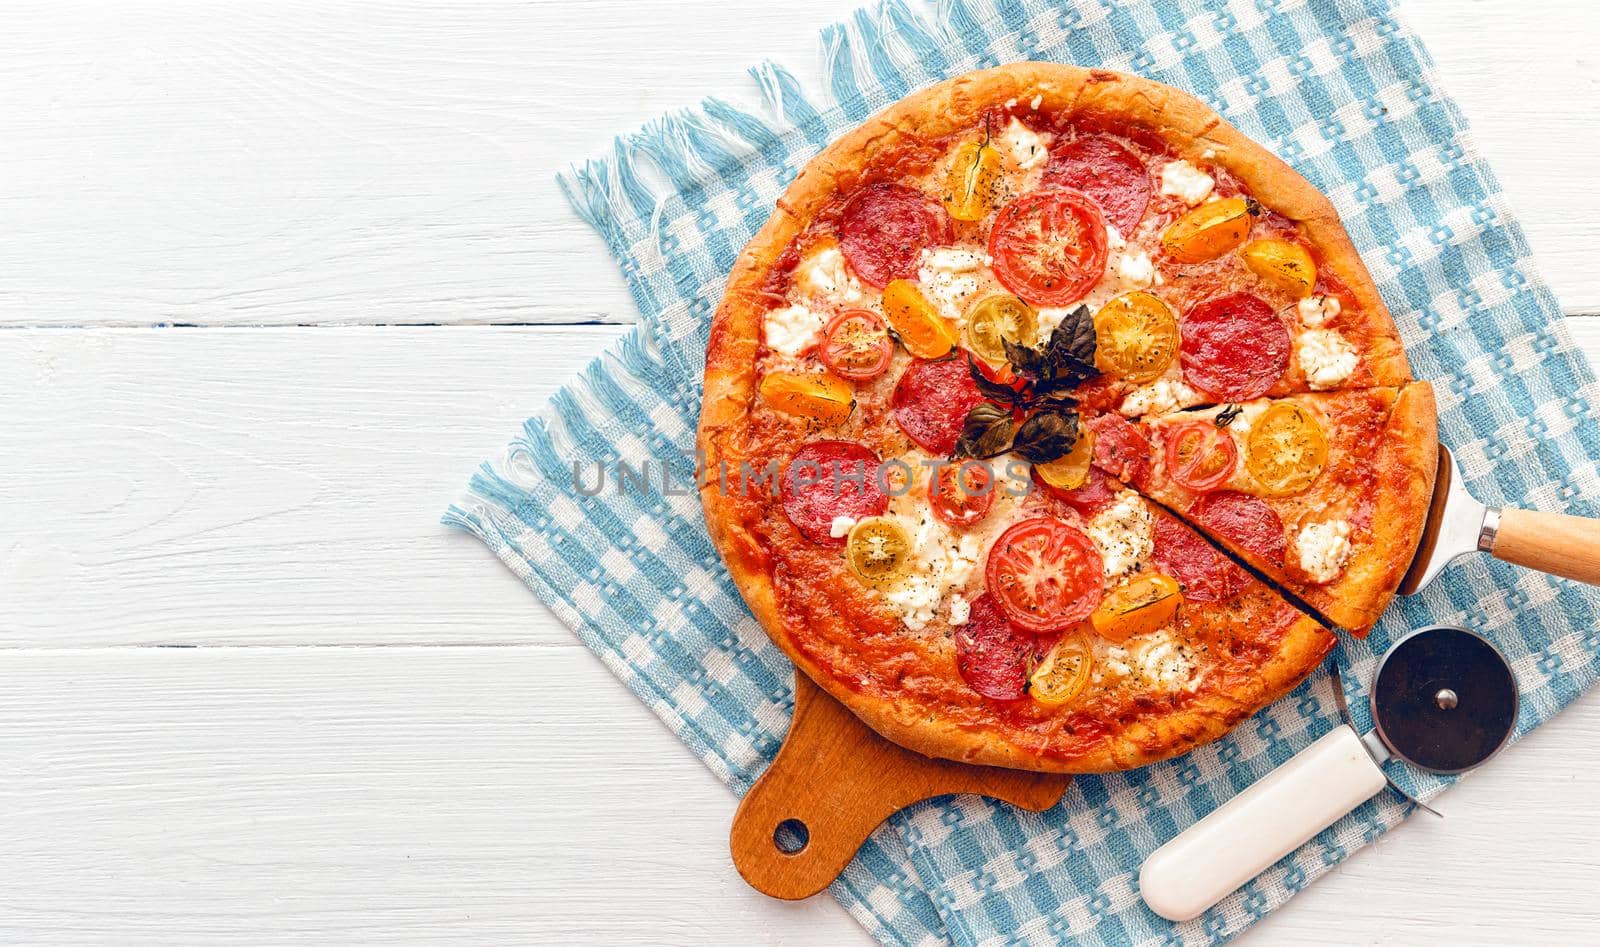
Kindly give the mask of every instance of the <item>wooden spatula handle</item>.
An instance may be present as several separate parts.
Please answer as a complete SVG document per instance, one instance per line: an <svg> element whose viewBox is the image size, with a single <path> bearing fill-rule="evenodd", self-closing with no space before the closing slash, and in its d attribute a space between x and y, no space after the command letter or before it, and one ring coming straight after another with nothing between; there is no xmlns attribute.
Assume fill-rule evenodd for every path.
<svg viewBox="0 0 1600 947"><path fill-rule="evenodd" d="M1490 550L1495 557L1504 561L1589 584L1600 585L1600 520L1540 511L1508 509L1501 511L1498 528Z"/></svg>

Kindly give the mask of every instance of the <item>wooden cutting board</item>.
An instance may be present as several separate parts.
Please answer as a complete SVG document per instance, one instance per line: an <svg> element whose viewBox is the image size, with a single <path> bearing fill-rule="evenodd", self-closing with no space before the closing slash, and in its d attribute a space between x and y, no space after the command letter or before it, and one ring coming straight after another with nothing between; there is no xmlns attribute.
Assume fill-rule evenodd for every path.
<svg viewBox="0 0 1600 947"><path fill-rule="evenodd" d="M885 740L803 674L796 673L794 722L774 761L742 801L735 814L730 838L734 864L748 883L769 896L789 900L803 899L824 890L844 869L870 833L889 816L908 805L943 794L972 793L999 799L1031 811L1044 811L1059 802L1070 780L1070 776L970 765L923 756Z"/></svg>

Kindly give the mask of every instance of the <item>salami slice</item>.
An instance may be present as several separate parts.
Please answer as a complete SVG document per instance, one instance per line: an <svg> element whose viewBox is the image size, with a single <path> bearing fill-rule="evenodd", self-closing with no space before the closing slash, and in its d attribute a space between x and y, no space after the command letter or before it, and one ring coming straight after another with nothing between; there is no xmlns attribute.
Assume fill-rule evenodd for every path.
<svg viewBox="0 0 1600 947"><path fill-rule="evenodd" d="M1201 496L1186 512L1190 520L1267 562L1280 567L1284 564L1287 543L1282 521L1276 512L1262 499L1239 492L1224 490Z"/></svg>
<svg viewBox="0 0 1600 947"><path fill-rule="evenodd" d="M1088 420L1085 425L1095 433L1094 454L1093 463L1107 473L1137 488L1143 489L1148 486L1152 469L1152 444L1137 427L1119 414L1107 413Z"/></svg>
<svg viewBox="0 0 1600 947"><path fill-rule="evenodd" d="M891 398L891 414L898 426L918 446L936 455L947 456L954 450L968 413L978 404L985 400L970 375L966 359L958 356L936 360L915 360L906 368L896 385Z"/></svg>
<svg viewBox="0 0 1600 947"><path fill-rule="evenodd" d="M1196 601L1226 602L1250 582L1249 574L1217 550L1192 530L1168 514L1159 512L1155 515L1153 560L1159 570L1178 580L1186 598Z"/></svg>
<svg viewBox="0 0 1600 947"><path fill-rule="evenodd" d="M1048 483L1035 472L1032 477L1034 484L1049 496L1077 510L1086 516L1092 516L1111 505L1115 501L1116 491L1108 476L1100 468L1091 466L1083 485L1070 489L1058 487Z"/></svg>
<svg viewBox="0 0 1600 947"><path fill-rule="evenodd" d="M1067 187L1083 193L1099 206L1108 223L1118 228L1125 236L1131 233L1145 214L1152 192L1149 169L1141 158L1112 138L1096 135L1076 138L1062 143L1052 150L1043 178L1045 184Z"/></svg>
<svg viewBox="0 0 1600 947"><path fill-rule="evenodd" d="M867 447L850 441L826 440L804 444L781 475L782 505L785 515L809 541L823 545L844 545L845 538L831 536L833 520L840 515L858 519L884 514L890 500L877 480L881 460Z"/></svg>
<svg viewBox="0 0 1600 947"><path fill-rule="evenodd" d="M916 190L902 185L879 183L857 190L845 204L839 224L839 242L842 253L858 277L870 285L881 288L895 278L915 279L919 256L925 247L944 242L948 229L948 219L943 209Z"/></svg>
<svg viewBox="0 0 1600 947"><path fill-rule="evenodd" d="M1288 330L1269 304L1249 293L1235 293L1205 300L1192 307L1182 318L1180 356L1185 381L1216 398L1235 401L1252 399L1265 395L1289 368L1291 343Z"/></svg>
<svg viewBox="0 0 1600 947"><path fill-rule="evenodd" d="M980 695L995 700L1017 700L1025 695L1028 676L1032 666L1054 641L1055 636L1040 637L1018 629L1011 624L992 595L985 593L971 603L969 621L955 629L955 637L957 669L969 686Z"/></svg>

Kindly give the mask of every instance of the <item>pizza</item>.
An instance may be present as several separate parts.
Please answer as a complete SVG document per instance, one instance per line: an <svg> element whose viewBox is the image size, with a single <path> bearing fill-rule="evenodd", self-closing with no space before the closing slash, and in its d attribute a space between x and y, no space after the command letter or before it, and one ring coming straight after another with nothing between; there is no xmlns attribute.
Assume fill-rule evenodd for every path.
<svg viewBox="0 0 1600 947"><path fill-rule="evenodd" d="M1027 62L968 74L906 98L830 146L801 172L736 263L710 329L699 434L701 494L710 535L756 618L796 665L885 737L930 756L1027 769L1093 773L1147 765L1216 738L1299 682L1331 652L1340 630L1363 635L1387 605L1416 549L1433 486L1437 427L1431 387L1412 377L1394 324L1329 203L1309 183L1190 96L1159 83L1106 71Z"/></svg>

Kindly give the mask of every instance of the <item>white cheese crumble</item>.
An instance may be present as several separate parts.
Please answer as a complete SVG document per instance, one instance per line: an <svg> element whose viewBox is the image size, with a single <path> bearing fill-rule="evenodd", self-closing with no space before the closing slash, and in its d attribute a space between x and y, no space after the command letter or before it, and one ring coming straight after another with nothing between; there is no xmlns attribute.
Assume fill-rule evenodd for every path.
<svg viewBox="0 0 1600 947"><path fill-rule="evenodd" d="M949 601L949 625L956 626L966 624L970 618L970 603L960 595L952 595Z"/></svg>
<svg viewBox="0 0 1600 947"><path fill-rule="evenodd" d="M1349 538L1352 526L1344 519L1335 519L1324 522L1309 524L1301 529L1297 536L1295 544L1298 551L1301 569L1317 584L1327 584L1340 574L1352 550Z"/></svg>
<svg viewBox="0 0 1600 947"><path fill-rule="evenodd" d="M918 282L924 294L946 317L962 322L967 301L980 290L980 275L992 262L991 258L979 248L943 246L923 249L919 259Z"/></svg>
<svg viewBox="0 0 1600 947"><path fill-rule="evenodd" d="M957 535L933 517L931 510L922 509L914 524L905 523L912 538L906 574L883 594L884 600L911 630L918 631L936 619L941 605L952 592L964 588L979 566L983 552L982 538L973 532Z"/></svg>
<svg viewBox="0 0 1600 947"><path fill-rule="evenodd" d="M1337 297L1314 295L1299 301L1296 308L1300 320L1303 325L1310 328L1320 328L1328 321L1338 316L1341 310L1341 304Z"/></svg>
<svg viewBox="0 0 1600 947"><path fill-rule="evenodd" d="M830 537L835 538L845 538L857 523L857 519L847 515L834 516L830 526Z"/></svg>
<svg viewBox="0 0 1600 947"><path fill-rule="evenodd" d="M1201 395L1178 378L1163 378L1133 389L1125 396L1119 408L1120 413L1129 417L1169 414L1200 401Z"/></svg>
<svg viewBox="0 0 1600 947"><path fill-rule="evenodd" d="M1174 639L1168 629L1162 629L1152 634L1130 639L1122 645L1114 645L1101 641L1096 645L1094 680L1098 682L1106 678L1128 679L1134 683L1167 691L1192 688L1199 682L1196 676L1197 662L1193 650L1187 645Z"/></svg>
<svg viewBox="0 0 1600 947"><path fill-rule="evenodd" d="M818 335L824 324L824 315L803 305L797 304L767 312L764 320L765 340L769 349L782 355L795 357L816 344Z"/></svg>
<svg viewBox="0 0 1600 947"><path fill-rule="evenodd" d="M1158 280L1154 264L1150 256L1142 250L1130 253L1123 253L1120 257L1117 268L1118 278L1123 291L1139 290L1151 287Z"/></svg>
<svg viewBox="0 0 1600 947"><path fill-rule="evenodd" d="M1042 95L1037 94L1030 100L1030 108L1036 111L1040 108L1042 101Z"/></svg>
<svg viewBox="0 0 1600 947"><path fill-rule="evenodd" d="M860 281L849 272L841 250L837 245L829 245L814 253L800 264L796 271L796 281L807 294L813 297L844 304L858 303L864 298Z"/></svg>
<svg viewBox="0 0 1600 947"><path fill-rule="evenodd" d="M1014 164L1022 170L1030 170L1041 165L1048 160L1048 149L1042 136L1032 131L1013 117L1002 135Z"/></svg>
<svg viewBox="0 0 1600 947"><path fill-rule="evenodd" d="M1345 381L1351 376L1358 364L1358 357L1350 343L1334 329L1311 329L1301 334L1295 343L1301 366L1312 389L1324 389L1333 387Z"/></svg>
<svg viewBox="0 0 1600 947"><path fill-rule="evenodd" d="M1118 494L1114 503L1093 517L1087 524L1087 533L1101 553L1105 575L1110 578L1119 577L1135 570L1150 557L1153 550L1153 515L1134 491L1125 489Z"/></svg>
<svg viewBox="0 0 1600 947"><path fill-rule="evenodd" d="M1164 164L1161 173L1161 194L1169 196L1176 196L1191 206L1201 203L1212 193L1215 183L1213 178L1186 160L1180 159Z"/></svg>
<svg viewBox="0 0 1600 947"><path fill-rule="evenodd" d="M1127 246L1126 240L1116 227L1108 224L1106 227L1108 250L1115 251L1123 249Z"/></svg>

